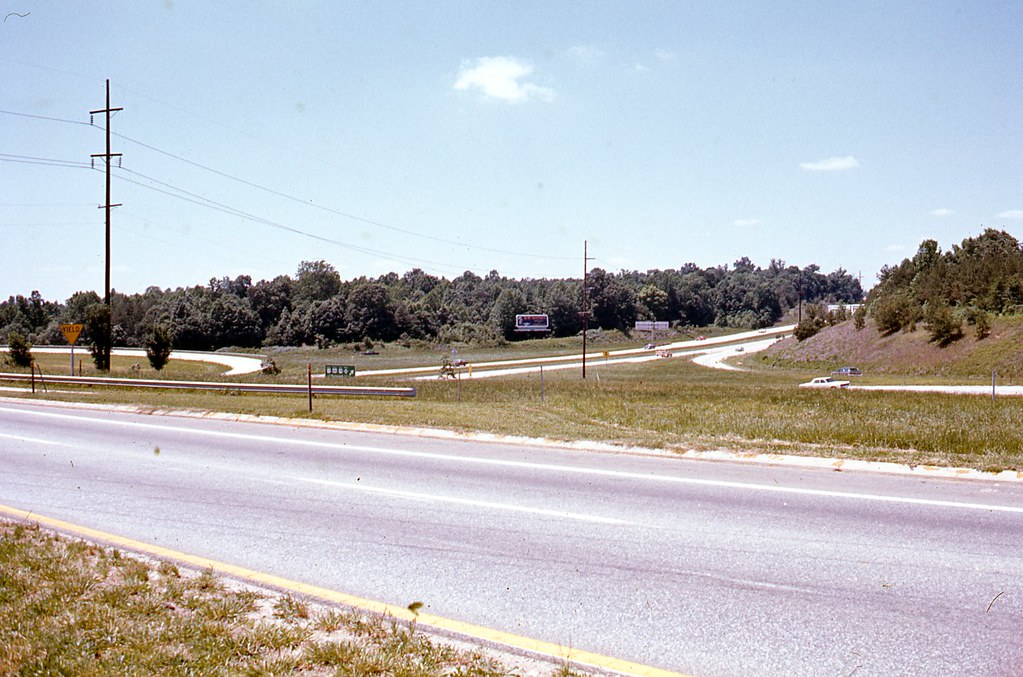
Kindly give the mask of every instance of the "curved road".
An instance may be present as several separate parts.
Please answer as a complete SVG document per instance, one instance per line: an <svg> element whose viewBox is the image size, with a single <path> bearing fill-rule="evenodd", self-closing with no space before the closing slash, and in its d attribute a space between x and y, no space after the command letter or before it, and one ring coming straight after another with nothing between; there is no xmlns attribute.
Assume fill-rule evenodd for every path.
<svg viewBox="0 0 1023 677"><path fill-rule="evenodd" d="M213 352L197 352L176 350L170 354L170 359L175 360L209 362L224 365L230 369L223 374L227 376L242 375L261 371L262 358L233 354ZM142 360L146 360L146 353L144 349L138 348L113 348L112 355L119 356L132 357ZM31 351L41 353L62 353L67 355L70 351L70 347L62 346L33 346ZM0 347L0 351L6 351L7 347ZM88 355L88 349L84 350Z"/></svg>
<svg viewBox="0 0 1023 677"><path fill-rule="evenodd" d="M1023 673L1023 484L955 481L683 460L668 457L611 454L204 420L182 420L0 401L0 504L404 607L421 600L429 613L658 667L700 675L941 674L1006 675Z"/></svg>

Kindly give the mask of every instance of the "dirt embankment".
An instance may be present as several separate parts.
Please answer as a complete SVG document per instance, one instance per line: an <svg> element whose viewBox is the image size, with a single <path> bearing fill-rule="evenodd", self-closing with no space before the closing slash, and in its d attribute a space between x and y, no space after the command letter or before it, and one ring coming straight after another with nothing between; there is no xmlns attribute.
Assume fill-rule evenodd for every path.
<svg viewBox="0 0 1023 677"><path fill-rule="evenodd" d="M989 378L993 370L1002 378L1023 381L1023 317L993 319L990 336L977 340L973 327L964 325L964 337L944 348L930 341L928 331L921 325L914 331L906 331L887 336L881 335L869 319L863 329L857 330L851 320L827 329L801 343L790 337L767 349L762 358L768 364L831 370L848 364L858 367L866 373L927 376Z"/></svg>

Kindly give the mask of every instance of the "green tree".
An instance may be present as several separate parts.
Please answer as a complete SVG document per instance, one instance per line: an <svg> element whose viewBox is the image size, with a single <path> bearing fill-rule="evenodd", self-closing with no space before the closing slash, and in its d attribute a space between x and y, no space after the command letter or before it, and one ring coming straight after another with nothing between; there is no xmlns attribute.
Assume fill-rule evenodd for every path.
<svg viewBox="0 0 1023 677"><path fill-rule="evenodd" d="M339 292L341 288L341 278L335 267L323 260L313 262L307 261L301 262L298 268L294 291L295 301L321 301L328 300Z"/></svg>
<svg viewBox="0 0 1023 677"><path fill-rule="evenodd" d="M164 325L154 325L145 341L145 348L147 357L151 365L155 370L160 371L167 363L173 347L173 344L170 331Z"/></svg>
<svg viewBox="0 0 1023 677"><path fill-rule="evenodd" d="M934 298L926 306L924 314L925 328L930 332L930 341L937 344L941 347L945 347L963 337L962 321L956 317L951 308L945 303Z"/></svg>
<svg viewBox="0 0 1023 677"><path fill-rule="evenodd" d="M355 339L366 337L384 341L396 339L398 335L394 312L395 308L386 287L379 283L367 283L359 286L352 290L348 298L345 315L348 333Z"/></svg>
<svg viewBox="0 0 1023 677"><path fill-rule="evenodd" d="M90 351L96 368L101 371L109 371L112 345L111 326L111 314L109 306L101 303L87 306L83 330L90 344Z"/></svg>
<svg viewBox="0 0 1023 677"><path fill-rule="evenodd" d="M15 366L22 367L29 367L32 365L33 357L31 353L31 346L25 338L19 332L13 331L8 334L8 341L9 359Z"/></svg>
<svg viewBox="0 0 1023 677"><path fill-rule="evenodd" d="M865 327L866 311L865 306L861 304L856 309L853 314L854 325L857 331L861 330Z"/></svg>
<svg viewBox="0 0 1023 677"><path fill-rule="evenodd" d="M514 288L506 288L501 291L492 308L489 319L490 325L507 339L512 339L516 334L515 316L526 311L526 301L522 292Z"/></svg>
<svg viewBox="0 0 1023 677"><path fill-rule="evenodd" d="M645 284L640 289L638 293L637 304L637 319L658 321L666 319L669 302L669 297L667 292L657 286L650 284Z"/></svg>

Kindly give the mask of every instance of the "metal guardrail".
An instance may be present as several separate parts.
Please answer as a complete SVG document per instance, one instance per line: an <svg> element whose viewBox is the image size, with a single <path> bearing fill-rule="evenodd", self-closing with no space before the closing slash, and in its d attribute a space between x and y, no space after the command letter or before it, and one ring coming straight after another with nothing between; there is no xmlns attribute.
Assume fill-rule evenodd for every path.
<svg viewBox="0 0 1023 677"><path fill-rule="evenodd" d="M50 385L78 385L170 389L247 392L278 394L307 394L311 391L313 395L337 395L379 397L416 397L415 387L378 387L287 384L265 384L226 382L180 381L137 379L128 379L97 377L84 377L45 375L45 384ZM0 381L15 382L29 382L33 378L28 374L0 373Z"/></svg>

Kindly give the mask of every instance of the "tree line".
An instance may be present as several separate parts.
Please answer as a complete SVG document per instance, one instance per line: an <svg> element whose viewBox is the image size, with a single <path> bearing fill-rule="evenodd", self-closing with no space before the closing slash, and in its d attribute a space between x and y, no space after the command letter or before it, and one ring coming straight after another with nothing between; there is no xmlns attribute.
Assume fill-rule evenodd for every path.
<svg viewBox="0 0 1023 677"><path fill-rule="evenodd" d="M227 347L330 345L387 341L492 344L515 339L515 315L526 313L548 314L552 336L576 336L583 329L583 279L510 279L494 271L483 277L468 271L450 280L415 269L400 275L392 273L375 278L361 277L345 281L329 262L303 260L294 276L285 275L253 283L250 276L215 278L205 285L173 289L151 287L137 294L112 293L109 315L96 292L79 291L62 303L43 299L37 292L0 302L0 340L14 333L36 344L64 344L59 328L60 323L85 323L82 343L94 342L109 322L114 345L142 347L152 343L160 332L176 349L211 350ZM610 272L597 268L586 274L588 327L628 332L637 320L667 321L678 327L722 326L753 329L772 325L799 303L857 303L864 296L859 280L840 269L824 275L815 264L801 269L773 259L768 268L760 268L744 257L733 264L702 269L691 263L678 269Z"/></svg>
<svg viewBox="0 0 1023 677"><path fill-rule="evenodd" d="M924 240L913 257L904 259L899 265L884 267L879 274L879 283L872 289L868 299L869 312L881 334L915 330L918 324L929 332L931 341L944 346L964 337L967 327L972 327L977 340L986 337L990 330L990 315L1023 315L1023 245L1007 232L988 228L979 236L965 239L949 251L943 253L935 240Z"/></svg>

